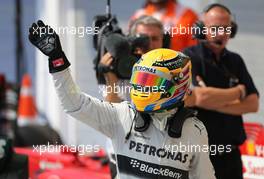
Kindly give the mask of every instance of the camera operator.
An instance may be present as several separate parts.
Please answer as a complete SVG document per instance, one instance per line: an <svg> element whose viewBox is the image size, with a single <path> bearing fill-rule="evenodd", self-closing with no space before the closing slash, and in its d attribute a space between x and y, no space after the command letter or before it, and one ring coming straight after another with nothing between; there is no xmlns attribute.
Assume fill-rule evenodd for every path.
<svg viewBox="0 0 264 179"><path fill-rule="evenodd" d="M149 16L143 16L133 21L131 26L129 30L129 36L133 37L137 37L141 35L145 35L147 36L149 41L148 46L148 48L144 48L136 47L133 53L134 54L139 58L140 58L142 54L146 53L147 51L163 47L163 27L162 23L153 17ZM120 102L124 100L126 100L130 101L130 97L129 90L130 85L128 80L119 79L116 74L112 72L110 70L103 74L106 80L105 94L104 96L106 101L113 102ZM112 65L113 60L112 56L110 52L107 52L102 58L100 61L100 64L107 67L111 68L111 63ZM116 87L123 87L121 91L121 93L117 93L114 89ZM129 60L129 58L125 59L123 60Z"/></svg>
<svg viewBox="0 0 264 179"><path fill-rule="evenodd" d="M196 28L201 30L210 29L209 33L205 34L199 33L193 35L200 41L198 45L184 50L184 53L191 57L193 67L192 70L194 88L191 96L186 99L186 106L198 107L198 117L202 120L208 131L209 141L209 145L229 145L233 149L229 152L222 152L218 151L216 155L210 156L216 172L217 179L242 179L242 166L241 155L238 147L245 141L246 137L243 125L242 115L246 113L257 112L259 103L258 92L241 56L226 49L226 46L230 38L234 37L236 33L237 27L236 23L232 19L232 15L230 10L226 6L216 3L206 7L203 12L203 20L197 23Z"/></svg>

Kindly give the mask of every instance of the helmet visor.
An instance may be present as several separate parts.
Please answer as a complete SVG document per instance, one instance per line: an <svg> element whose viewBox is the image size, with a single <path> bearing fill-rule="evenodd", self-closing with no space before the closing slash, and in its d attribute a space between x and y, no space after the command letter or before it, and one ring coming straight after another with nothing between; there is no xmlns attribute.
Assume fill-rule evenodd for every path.
<svg viewBox="0 0 264 179"><path fill-rule="evenodd" d="M142 91L147 92L161 91L166 90L173 86L173 83L169 80L166 78L161 77L161 75L159 74L149 73L141 71L134 71L131 77L130 83L131 83L135 90L141 90L142 87ZM156 71L155 73L162 73L164 72L160 72ZM156 88L154 89L151 88Z"/></svg>

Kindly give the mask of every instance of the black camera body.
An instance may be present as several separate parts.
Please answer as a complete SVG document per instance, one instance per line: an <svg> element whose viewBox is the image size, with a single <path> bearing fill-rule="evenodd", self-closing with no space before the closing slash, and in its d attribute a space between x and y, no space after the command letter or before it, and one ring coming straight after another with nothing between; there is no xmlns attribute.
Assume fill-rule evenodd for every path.
<svg viewBox="0 0 264 179"><path fill-rule="evenodd" d="M99 15L95 16L93 22L93 26L99 29L99 32L93 36L93 46L97 52L97 54L94 60L94 67L96 74L97 80L99 84L105 84L104 73L111 71L116 74L119 79L130 79L132 71L133 66L140 57L140 56L134 53L136 48L139 48L146 51L149 47L149 37L145 35L133 36L125 36L122 32L121 28L118 26L118 22L115 16L113 16L110 14L103 15ZM103 65L99 63L101 59L106 52L108 52L112 55L113 61L109 67Z"/></svg>

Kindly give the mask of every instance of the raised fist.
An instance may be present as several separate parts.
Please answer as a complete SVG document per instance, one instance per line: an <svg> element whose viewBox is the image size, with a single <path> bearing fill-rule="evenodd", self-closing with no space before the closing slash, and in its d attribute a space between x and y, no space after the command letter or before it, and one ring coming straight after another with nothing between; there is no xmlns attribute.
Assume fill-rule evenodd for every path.
<svg viewBox="0 0 264 179"><path fill-rule="evenodd" d="M31 27L29 29L29 39L31 43L35 46L43 53L49 57L49 69L50 73L54 73L66 69L70 64L65 55L62 49L59 37L56 33L50 26L46 25L40 20L36 23L33 23Z"/></svg>

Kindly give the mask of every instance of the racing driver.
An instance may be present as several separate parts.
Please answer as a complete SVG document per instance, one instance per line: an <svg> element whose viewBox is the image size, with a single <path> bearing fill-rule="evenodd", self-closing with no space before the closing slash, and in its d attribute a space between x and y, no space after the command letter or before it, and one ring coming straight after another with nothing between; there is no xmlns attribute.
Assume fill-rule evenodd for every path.
<svg viewBox="0 0 264 179"><path fill-rule="evenodd" d="M215 179L214 170L209 158L209 152L189 150L192 145L201 147L208 146L208 139L207 132L203 124L196 118L194 113L190 109L184 108L183 100L189 88L191 81L191 63L189 58L183 54L169 49L156 49L144 54L140 60L134 65L131 80L131 98L132 102L112 103L102 101L81 92L74 82L69 69L70 63L62 50L59 37L49 26L45 25L41 20L29 27L29 41L42 52L49 57L49 71L52 75L57 93L65 111L72 116L99 131L110 138L112 141L117 161L118 175L117 177L123 179L153 178L180 179ZM185 150L179 150L178 146L185 146Z"/></svg>

